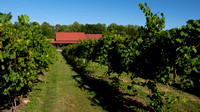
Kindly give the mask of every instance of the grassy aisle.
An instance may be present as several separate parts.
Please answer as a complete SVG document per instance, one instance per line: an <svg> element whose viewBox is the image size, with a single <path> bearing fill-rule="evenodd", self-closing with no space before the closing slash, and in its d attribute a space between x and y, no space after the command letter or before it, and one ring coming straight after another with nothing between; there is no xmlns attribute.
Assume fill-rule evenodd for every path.
<svg viewBox="0 0 200 112"><path fill-rule="evenodd" d="M26 107L20 110L22 110L28 112L36 111L39 112L102 112L103 110L101 107L97 106L93 106L91 105L91 101L88 99L90 96L88 92L84 91L77 87L76 81L73 78L73 76L77 75L76 72L72 71L70 65L68 65L63 57L60 52L58 52L59 60L52 66L52 70L41 78L45 78L46 84L40 84L34 88L38 89L29 94L30 103L28 103Z"/></svg>

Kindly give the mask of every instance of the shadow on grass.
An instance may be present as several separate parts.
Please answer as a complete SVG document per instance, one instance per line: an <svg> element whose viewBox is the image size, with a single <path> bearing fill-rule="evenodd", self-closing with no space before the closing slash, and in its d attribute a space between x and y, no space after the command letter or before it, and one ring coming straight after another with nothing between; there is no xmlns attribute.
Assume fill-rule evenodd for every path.
<svg viewBox="0 0 200 112"><path fill-rule="evenodd" d="M200 88L195 87L191 87L186 89L182 89L181 86L181 84L180 83L176 83L172 85L174 87L179 90L186 92L190 94L192 94L198 97L200 97Z"/></svg>
<svg viewBox="0 0 200 112"><path fill-rule="evenodd" d="M12 107L13 107L16 109L19 107L21 100L19 100L25 96L27 96L27 91L21 90L16 96L12 96L0 94L0 112L4 111L8 112L9 110L9 112L14 111ZM14 107L14 99L16 100L16 107Z"/></svg>
<svg viewBox="0 0 200 112"><path fill-rule="evenodd" d="M1 94L0 95L0 112L3 110L9 110L11 108L12 104L11 105L10 100L8 96Z"/></svg>
<svg viewBox="0 0 200 112"><path fill-rule="evenodd" d="M3 110L7 112L8 110L9 112L12 111L12 106L14 106L13 102L15 97L16 101L16 107L15 107L16 109L20 106L21 102L20 104L22 98L26 98L28 94L28 92L32 91L32 88L30 88L26 86L24 88L16 93L15 92L16 96L10 96L9 98L9 95L6 95L0 94L0 112L4 111ZM34 81L35 83L44 82L42 81L38 79L37 79ZM34 89L37 90L42 90L40 89Z"/></svg>
<svg viewBox="0 0 200 112"><path fill-rule="evenodd" d="M96 78L90 75L92 72L85 69L85 66L77 65L76 62L75 62L64 56L67 62L67 63L71 65L73 70L79 74L75 76L72 77L78 82L78 87L84 90L86 90L92 93L96 93L90 98L89 98L94 106L97 105L101 106L105 110L109 111L110 112L125 112L144 111L154 111L152 109L146 106L142 103L136 100L133 99L137 96L135 96L124 94L124 93L119 91L119 89L115 87L108 83L109 82L105 80L100 78Z"/></svg>

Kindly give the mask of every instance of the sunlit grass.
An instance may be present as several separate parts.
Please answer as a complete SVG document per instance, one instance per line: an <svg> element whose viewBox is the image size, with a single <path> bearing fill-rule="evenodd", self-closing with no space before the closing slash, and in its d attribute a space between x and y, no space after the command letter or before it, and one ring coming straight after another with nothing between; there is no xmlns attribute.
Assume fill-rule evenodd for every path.
<svg viewBox="0 0 200 112"><path fill-rule="evenodd" d="M59 57L59 60L51 67L51 71L47 72L49 73L43 76L45 80L46 84L42 83L39 84L35 87L34 88L33 92L29 93L29 97L30 101L26 106L21 107L20 111L21 110L28 112L34 112L32 111L43 112L100 112L104 111L101 107L97 106L93 106L92 107L91 102L88 98L93 94L86 91L84 91L77 87L77 82L73 79L77 74L76 72L72 71L72 67L66 63L66 62L59 51L58 53Z"/></svg>

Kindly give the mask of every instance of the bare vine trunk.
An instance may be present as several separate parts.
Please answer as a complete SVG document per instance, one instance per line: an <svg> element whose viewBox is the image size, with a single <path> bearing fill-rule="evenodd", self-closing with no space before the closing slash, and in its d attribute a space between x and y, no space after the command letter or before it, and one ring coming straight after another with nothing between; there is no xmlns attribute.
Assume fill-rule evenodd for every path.
<svg viewBox="0 0 200 112"><path fill-rule="evenodd" d="M174 78L173 83L176 83L176 65L174 65L174 69L173 78L173 80Z"/></svg>

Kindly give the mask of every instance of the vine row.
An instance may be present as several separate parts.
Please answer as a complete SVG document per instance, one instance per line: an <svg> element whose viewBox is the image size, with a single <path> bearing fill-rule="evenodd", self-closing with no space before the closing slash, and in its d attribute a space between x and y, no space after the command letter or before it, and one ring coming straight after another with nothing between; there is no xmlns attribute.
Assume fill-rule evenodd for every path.
<svg viewBox="0 0 200 112"><path fill-rule="evenodd" d="M20 95L25 91L28 91L36 82L36 81L38 74L49 69L50 65L54 63L56 56L55 47L51 45L51 43L45 40L47 38L42 35L41 31L37 25L35 26L28 26L29 18L27 15L24 15L18 16L19 24L19 28L16 29L12 23L11 24L10 20L12 17L11 13L7 14L4 14L0 13L0 93L10 97L13 102L13 98L16 104L16 97Z"/></svg>
<svg viewBox="0 0 200 112"><path fill-rule="evenodd" d="M160 82L166 85L166 88L175 83L177 78L175 77L180 77L181 86L183 89L193 87L199 87L200 81L199 69L200 62L199 58L200 56L199 52L200 38L200 20L188 20L187 25L180 28L176 28L169 30L162 31L165 25L165 20L163 12L160 15L152 13L150 9L145 2L138 5L145 15L146 19L146 23L145 27L140 27L138 35L132 36L127 35L125 36L121 36L115 31L107 32L104 36L98 40L94 40L90 39L81 41L75 44L67 46L63 49L63 55L70 57L76 57L80 59L85 59L86 62L93 61L97 61L102 64L108 66L108 70L107 74L113 73L117 73L120 77L124 72L130 75L133 84L139 84L147 87L151 92L148 96L150 100L150 106L157 111L164 111L170 109L171 105L181 100L185 101L185 98L175 97L177 98L171 98L168 96L166 96L167 91L163 91L159 90L158 85ZM146 79L146 82L137 83L132 80L136 78L139 77Z"/></svg>

